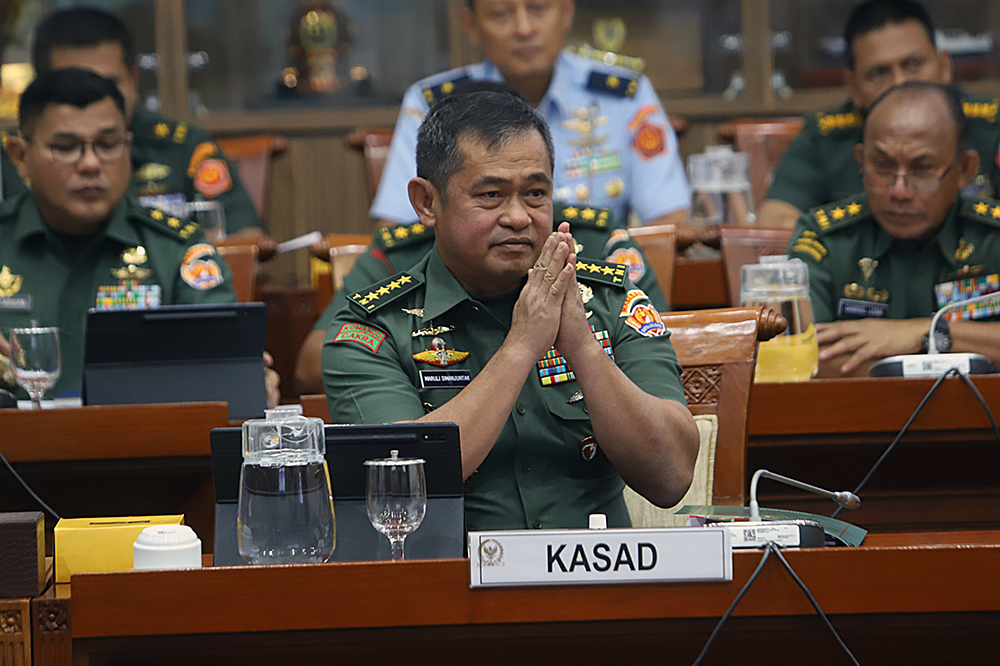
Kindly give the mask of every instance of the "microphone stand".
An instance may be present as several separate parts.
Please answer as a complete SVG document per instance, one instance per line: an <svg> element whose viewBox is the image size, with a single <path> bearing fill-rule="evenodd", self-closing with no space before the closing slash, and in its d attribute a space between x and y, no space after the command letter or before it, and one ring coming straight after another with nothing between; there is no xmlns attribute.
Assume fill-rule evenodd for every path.
<svg viewBox="0 0 1000 666"><path fill-rule="evenodd" d="M860 499L853 493L847 491L833 492L762 469L759 469L754 475L751 482L749 508L751 522L761 522L759 502L757 500L757 486L760 478L767 478L825 497L834 501L844 508L857 509L860 505Z"/></svg>

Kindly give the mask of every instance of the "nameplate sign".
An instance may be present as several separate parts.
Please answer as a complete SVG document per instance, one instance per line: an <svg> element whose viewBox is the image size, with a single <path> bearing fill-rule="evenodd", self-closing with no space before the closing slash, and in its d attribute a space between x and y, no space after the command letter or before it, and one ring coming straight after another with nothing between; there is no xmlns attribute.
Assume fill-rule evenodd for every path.
<svg viewBox="0 0 1000 666"><path fill-rule="evenodd" d="M548 530L469 532L469 548L472 587L650 582L732 581L732 537L726 528L677 528L670 529Z"/></svg>

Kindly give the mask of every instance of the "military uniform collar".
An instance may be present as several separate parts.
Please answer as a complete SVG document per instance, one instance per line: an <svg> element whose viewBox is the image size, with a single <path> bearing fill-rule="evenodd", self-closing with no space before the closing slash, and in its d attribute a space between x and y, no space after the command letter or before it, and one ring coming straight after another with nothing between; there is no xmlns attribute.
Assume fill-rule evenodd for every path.
<svg viewBox="0 0 1000 666"><path fill-rule="evenodd" d="M33 194L27 192L21 195L21 201L15 204L20 210L14 236L19 241L37 234L48 234L48 228L44 223ZM124 197L120 204L115 208L105 229L98 234L112 238L126 245L138 245L142 243L135 230L129 223L127 219L128 206Z"/></svg>
<svg viewBox="0 0 1000 666"><path fill-rule="evenodd" d="M957 266L958 262L955 256L955 251L959 244L960 238L962 234L962 230L957 219L958 212L963 202L961 193L956 198L935 238L931 242L937 243L942 254L946 262L953 267Z"/></svg>
<svg viewBox="0 0 1000 666"><path fill-rule="evenodd" d="M413 272L417 274L423 273L426 285L425 290L424 313L422 321L430 321L453 308L460 303L471 298L443 262L438 252L436 243L434 248L415 268Z"/></svg>
<svg viewBox="0 0 1000 666"><path fill-rule="evenodd" d="M546 105L552 106L559 117L564 117L572 110L569 106L569 101L575 99L579 91L585 89L587 71L580 67L572 60L572 56L565 51L561 51L553 65L553 72L549 87L540 105L540 109Z"/></svg>

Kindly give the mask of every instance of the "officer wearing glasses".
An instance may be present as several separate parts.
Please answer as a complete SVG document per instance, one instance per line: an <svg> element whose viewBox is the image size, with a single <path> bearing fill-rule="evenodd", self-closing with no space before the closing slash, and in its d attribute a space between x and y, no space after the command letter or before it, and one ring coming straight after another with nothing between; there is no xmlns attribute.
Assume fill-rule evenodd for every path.
<svg viewBox="0 0 1000 666"><path fill-rule="evenodd" d="M863 141L855 150L865 192L810 211L798 220L788 253L809 265L811 297L820 348L821 375L865 374L872 363L891 355L921 352L925 348L931 315L941 306L964 295L1000 289L1000 200L959 193L978 172L979 155L968 147L969 128L959 99L951 89L934 83L913 81L894 86L875 100L865 121ZM1000 323L983 323L996 313L982 307L938 331L939 350L983 353L994 362L1000 360Z"/></svg>
<svg viewBox="0 0 1000 666"><path fill-rule="evenodd" d="M85 316L88 308L145 309L161 305L236 302L229 271L198 226L144 206L127 194L131 171L129 148L131 137L125 125L125 102L114 82L88 70L62 69L42 73L22 94L19 111L21 137L9 137L7 151L20 176L32 184L30 190L4 200L0 209L0 329L32 325L59 326L63 369L52 394L81 388ZM9 352L4 337L0 334L0 371Z"/></svg>

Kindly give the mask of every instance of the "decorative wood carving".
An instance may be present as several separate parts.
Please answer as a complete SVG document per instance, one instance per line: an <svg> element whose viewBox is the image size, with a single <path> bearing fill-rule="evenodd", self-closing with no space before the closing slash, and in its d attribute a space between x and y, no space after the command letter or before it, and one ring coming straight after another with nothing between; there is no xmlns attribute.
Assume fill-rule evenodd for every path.
<svg viewBox="0 0 1000 666"><path fill-rule="evenodd" d="M684 387L685 397L689 405L716 405L719 401L722 378L722 365L709 365L685 368L682 373L682 380Z"/></svg>
<svg viewBox="0 0 1000 666"><path fill-rule="evenodd" d="M9 609L0 612L0 633L21 633L22 629L22 621L20 609Z"/></svg>

